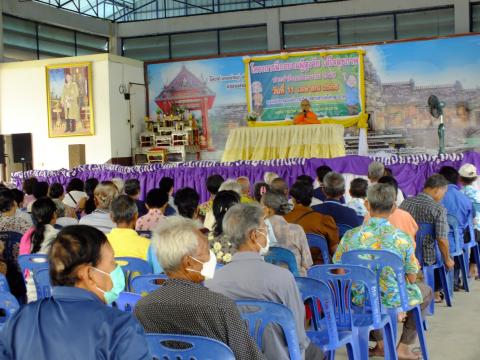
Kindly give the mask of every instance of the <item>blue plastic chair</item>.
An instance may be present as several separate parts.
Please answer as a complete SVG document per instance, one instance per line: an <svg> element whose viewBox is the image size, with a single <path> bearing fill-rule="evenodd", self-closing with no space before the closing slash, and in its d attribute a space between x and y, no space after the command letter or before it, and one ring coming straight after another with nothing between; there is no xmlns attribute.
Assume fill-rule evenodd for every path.
<svg viewBox="0 0 480 360"><path fill-rule="evenodd" d="M36 271L44 269L48 269L49 265L47 255L43 254L28 254L24 255L20 255L18 258L18 262L22 271L22 273L25 277L25 272L27 271L35 273Z"/></svg>
<svg viewBox="0 0 480 360"><path fill-rule="evenodd" d="M289 354L291 360L298 360L302 358L301 356L294 318L290 310L286 306L273 302L257 300L238 300L236 304L240 312L243 319L247 322L250 335L256 342L259 348L262 349L262 339L264 331L269 324L278 324L282 329L287 343Z"/></svg>
<svg viewBox="0 0 480 360"><path fill-rule="evenodd" d="M0 273L0 291L5 292L10 292L10 290L8 282L5 276L6 275L4 275Z"/></svg>
<svg viewBox="0 0 480 360"><path fill-rule="evenodd" d="M383 330L385 347L385 359L398 360L396 349L396 344L391 321L389 316L381 313L380 299L376 276L374 272L366 267L355 265L336 264L334 265L319 265L311 267L307 272L307 276L324 282L330 287L334 296L333 301L337 323L337 328L341 331L352 331L354 339L358 340L358 350L361 360L368 360L369 356L369 335L372 330ZM351 291L353 283L357 286L364 286L366 305L368 305L368 312L367 306L357 307L358 312L354 310L355 305L352 302L352 295ZM344 272L342 275L336 272L340 270Z"/></svg>
<svg viewBox="0 0 480 360"><path fill-rule="evenodd" d="M46 269L41 269L37 271L34 272L34 281L36 288L37 296L37 300L43 299L44 298L51 297L52 287L50 281L50 277L49 270L48 268Z"/></svg>
<svg viewBox="0 0 480 360"><path fill-rule="evenodd" d="M137 230L138 235L139 235L146 238L151 239L152 235L152 232L150 231L141 230Z"/></svg>
<svg viewBox="0 0 480 360"><path fill-rule="evenodd" d="M112 307L118 308L120 310L125 312L132 313L134 309L136 304L142 297L142 296L137 294L126 292L121 292L118 299L112 304Z"/></svg>
<svg viewBox="0 0 480 360"><path fill-rule="evenodd" d="M470 236L470 240L466 243L463 244L463 255L466 269L469 269L470 252L474 253L473 254L474 261L477 267L478 274L480 274L480 249L479 245L476 241L474 228L472 220L469 220L468 231ZM476 211L480 212L480 204L473 203L475 213ZM468 277L470 277L470 273L468 273Z"/></svg>
<svg viewBox="0 0 480 360"><path fill-rule="evenodd" d="M163 279L164 282L169 277L165 274L153 274L151 275L139 275L132 279L131 284L131 288L132 292L144 296L144 295L154 291L161 287L161 284L157 284L156 281L160 279L161 283Z"/></svg>
<svg viewBox="0 0 480 360"><path fill-rule="evenodd" d="M235 360L235 357L231 349L223 343L217 340L205 337L189 335L159 334L146 334L146 338L149 350L154 359L169 360ZM170 347L172 343L178 343L187 345L180 348Z"/></svg>
<svg viewBox="0 0 480 360"><path fill-rule="evenodd" d="M464 248L463 233L459 227L458 221L454 215L448 214L447 217L448 223L450 228L453 232L454 236L454 249L452 249L452 244L450 244L450 254L456 261L456 262L460 268L459 270L462 277L462 281L465 291L469 293L468 275L469 271L464 259ZM458 276L454 275L456 271L450 273L450 280L451 278L450 286L453 286L453 278ZM453 298L453 289L451 289L451 295Z"/></svg>
<svg viewBox="0 0 480 360"><path fill-rule="evenodd" d="M423 360L428 360L429 357L424 330L424 320L422 316L420 306L416 305L413 306L409 305L409 300L406 286L404 266L402 259L396 254L392 252L384 250L367 250L355 250L349 251L343 254L341 260L345 264L359 265L364 266L372 270L376 273L378 287L381 274L384 269L388 267L392 269L395 275L398 286L401 303L400 308L392 308L386 309L389 314L395 336L397 339L397 317L398 311L412 311L415 321L419 340L422 352Z"/></svg>
<svg viewBox="0 0 480 360"><path fill-rule="evenodd" d="M4 245L3 259L7 265L7 272L6 277L12 294L22 303L26 301L26 290L24 278L18 264L19 250L19 246L22 235L21 233L7 231L5 232L0 232L0 240Z"/></svg>
<svg viewBox="0 0 480 360"><path fill-rule="evenodd" d="M121 266L126 278L126 291L130 291L132 279L137 276L140 275L152 274L152 268L148 262L142 259L130 257L114 257L117 264Z"/></svg>
<svg viewBox="0 0 480 360"><path fill-rule="evenodd" d="M311 341L326 353L328 352L327 359L332 360L335 358L335 350L346 345L349 360L354 360L359 358L357 344L352 335L352 331L338 331L336 323L336 319L333 306L333 297L330 289L327 284L314 279L302 277L296 277L295 279L304 303L309 302L312 314L312 330L307 330L307 334ZM322 311L324 315L322 320L316 301L320 301Z"/></svg>
<svg viewBox="0 0 480 360"><path fill-rule="evenodd" d="M441 254L439 250L436 238L435 228L434 224L428 223L419 223L418 225L419 229L416 235L416 247L415 254L423 271L425 283L435 291L436 286L435 281L435 272L438 272L446 303L448 307L452 307L451 297L452 295L450 283L450 278L443 262ZM423 258L423 242L427 236L431 237L435 243L436 263L432 264L425 264ZM431 301L429 309L429 313L433 316L435 307L435 302Z"/></svg>
<svg viewBox="0 0 480 360"><path fill-rule="evenodd" d="M299 276L299 274L295 256L290 250L282 247L270 247L268 254L264 258L265 261L272 264L281 266L282 265L287 265L289 270L291 271L294 276Z"/></svg>
<svg viewBox="0 0 480 360"><path fill-rule="evenodd" d="M11 293L7 292L0 292L0 310L4 310L3 311L5 315L1 316L0 317L0 329L4 325L9 318L20 308L19 304L17 300Z"/></svg>
<svg viewBox="0 0 480 360"><path fill-rule="evenodd" d="M338 223L337 226L339 233L339 238L341 239L345 233L346 232L352 229L352 226L345 224Z"/></svg>
<svg viewBox="0 0 480 360"><path fill-rule="evenodd" d="M309 247L312 248L318 248L321 252L324 265L325 264L331 264L331 260L329 250L328 243L326 239L323 235L318 234L308 233L306 235Z"/></svg>

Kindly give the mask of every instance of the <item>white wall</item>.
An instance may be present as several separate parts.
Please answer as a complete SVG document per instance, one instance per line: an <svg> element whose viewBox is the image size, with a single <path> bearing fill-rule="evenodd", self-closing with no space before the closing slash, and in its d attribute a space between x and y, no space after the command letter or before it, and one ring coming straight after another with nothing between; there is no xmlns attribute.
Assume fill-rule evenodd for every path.
<svg viewBox="0 0 480 360"><path fill-rule="evenodd" d="M127 126L122 126L121 121L128 119L128 104L118 92L118 80L122 73L127 82L137 80L140 73L143 81L143 63L106 54L34 61L0 64L0 133L4 134L21 133L32 133L32 140L34 163L34 169L52 169L69 168L68 149L68 144L85 144L86 152L86 162L93 164L105 163L113 157L130 155ZM45 66L64 63L83 62L92 62L94 120L95 135L89 136L58 138L48 138L48 123Z"/></svg>

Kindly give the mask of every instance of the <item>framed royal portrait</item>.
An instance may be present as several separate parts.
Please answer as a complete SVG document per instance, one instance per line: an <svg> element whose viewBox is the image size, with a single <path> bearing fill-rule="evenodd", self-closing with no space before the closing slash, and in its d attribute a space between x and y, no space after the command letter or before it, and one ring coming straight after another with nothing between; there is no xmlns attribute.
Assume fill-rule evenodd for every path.
<svg viewBox="0 0 480 360"><path fill-rule="evenodd" d="M59 137L84 136L94 135L94 120L92 96L92 65L89 61L84 63L65 64L50 66L46 66L47 100L49 138Z"/></svg>

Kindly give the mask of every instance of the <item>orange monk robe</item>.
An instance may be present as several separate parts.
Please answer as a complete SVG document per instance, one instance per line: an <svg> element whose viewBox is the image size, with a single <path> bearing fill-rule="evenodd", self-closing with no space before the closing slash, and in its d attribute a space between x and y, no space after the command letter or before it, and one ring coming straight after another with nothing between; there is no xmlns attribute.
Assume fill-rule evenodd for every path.
<svg viewBox="0 0 480 360"><path fill-rule="evenodd" d="M302 112L297 114L294 118L294 124L297 125L316 124L321 124L321 122L316 115L316 114L311 111L308 111L306 115Z"/></svg>

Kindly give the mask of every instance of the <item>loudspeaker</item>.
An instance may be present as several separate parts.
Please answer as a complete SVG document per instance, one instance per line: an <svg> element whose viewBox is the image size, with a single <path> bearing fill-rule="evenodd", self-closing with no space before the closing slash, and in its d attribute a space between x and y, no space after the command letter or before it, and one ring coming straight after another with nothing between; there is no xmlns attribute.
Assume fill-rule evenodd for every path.
<svg viewBox="0 0 480 360"><path fill-rule="evenodd" d="M85 160L85 144L71 144L68 146L69 156L69 168L72 169L81 165L84 165L86 161Z"/></svg>
<svg viewBox="0 0 480 360"><path fill-rule="evenodd" d="M0 135L0 164L5 164L5 140L4 135Z"/></svg>
<svg viewBox="0 0 480 360"><path fill-rule="evenodd" d="M12 140L12 145L13 157L14 163L32 163L33 156L32 155L32 144L31 133L24 133L20 134L11 134Z"/></svg>

